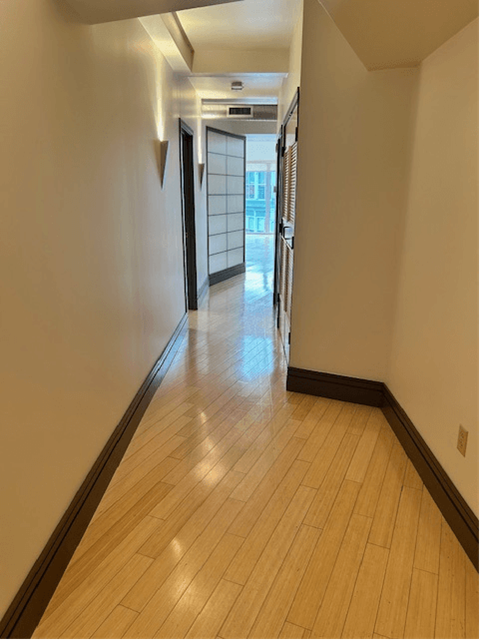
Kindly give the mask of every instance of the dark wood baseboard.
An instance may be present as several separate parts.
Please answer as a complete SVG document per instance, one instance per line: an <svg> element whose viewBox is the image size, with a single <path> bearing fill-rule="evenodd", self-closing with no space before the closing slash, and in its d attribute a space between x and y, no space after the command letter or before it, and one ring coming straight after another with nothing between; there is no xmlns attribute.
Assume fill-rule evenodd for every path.
<svg viewBox="0 0 480 640"><path fill-rule="evenodd" d="M187 313L184 315L168 344L143 383L119 424L114 431L28 575L0 623L0 638L30 638L39 622L73 554L90 522L144 414L154 395L164 378L186 332Z"/></svg>
<svg viewBox="0 0 480 640"><path fill-rule="evenodd" d="M383 383L356 378L289 367L287 378L287 390L312 395L372 406L381 407L383 403Z"/></svg>
<svg viewBox="0 0 480 640"><path fill-rule="evenodd" d="M478 571L479 565L479 520L465 501L442 466L428 446L408 416L385 384L384 395L385 401L382 410L389 424L411 460L425 485L448 523L462 545L468 556Z"/></svg>
<svg viewBox="0 0 480 640"><path fill-rule="evenodd" d="M207 275L207 277L202 285L198 291L198 296L197 300L199 306L201 302L202 302L208 291L210 285L209 281L209 277Z"/></svg>
<svg viewBox="0 0 480 640"><path fill-rule="evenodd" d="M211 286L217 284L235 276L246 272L246 264L242 262L242 264L231 267L224 270L211 275L209 275L209 285Z"/></svg>
<svg viewBox="0 0 480 640"><path fill-rule="evenodd" d="M381 407L388 422L449 525L454 532L468 556L478 571L479 563L479 520L465 501L404 410L384 383L294 368L288 368L287 390L372 406Z"/></svg>

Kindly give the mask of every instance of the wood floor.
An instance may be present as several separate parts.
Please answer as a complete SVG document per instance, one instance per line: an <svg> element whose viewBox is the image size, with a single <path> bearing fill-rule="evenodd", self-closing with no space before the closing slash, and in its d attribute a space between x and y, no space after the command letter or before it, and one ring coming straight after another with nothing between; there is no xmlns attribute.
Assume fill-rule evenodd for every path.
<svg viewBox="0 0 480 640"><path fill-rule="evenodd" d="M211 288L208 300L191 316L189 334L148 411L89 528L33 637L43 638L478 638L478 576L378 409L285 392L286 367L272 318L271 272L260 263L243 275ZM259 258L272 252L267 240L254 239Z"/></svg>

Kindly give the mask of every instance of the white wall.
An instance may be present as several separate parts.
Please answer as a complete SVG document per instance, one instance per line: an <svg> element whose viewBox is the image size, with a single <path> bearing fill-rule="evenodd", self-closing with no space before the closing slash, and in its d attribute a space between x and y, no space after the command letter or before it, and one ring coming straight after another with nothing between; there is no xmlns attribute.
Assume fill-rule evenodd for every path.
<svg viewBox="0 0 480 640"><path fill-rule="evenodd" d="M175 79L178 84L178 92L180 103L179 111L182 118L194 132L194 157L195 205L196 235L197 270L197 283L198 291L204 285L208 277L207 227L207 211L206 196L207 182L205 173L203 185L200 185L198 163L206 164L206 139L205 124L202 119L201 112L201 100L187 77L179 76Z"/></svg>
<svg viewBox="0 0 480 640"><path fill-rule="evenodd" d="M478 511L478 20L453 37L415 69L367 71L318 0L305 0L301 83L298 194L291 357L290 366L385 381L472 509ZM466 459L456 451L459 423L469 431L470 440Z"/></svg>
<svg viewBox="0 0 480 640"><path fill-rule="evenodd" d="M289 57L289 53L288 49L269 49L264 48L256 50L234 49L199 49L195 52L193 68L194 73L212 74L273 73L286 73L288 69Z"/></svg>
<svg viewBox="0 0 480 640"><path fill-rule="evenodd" d="M204 119L205 126L213 127L220 130L238 135L248 135L253 134L258 135L271 134L275 134L277 129L277 123L273 121L236 120L230 119L214 118L216 119Z"/></svg>
<svg viewBox="0 0 480 640"><path fill-rule="evenodd" d="M473 510L478 513L478 181L478 21L477 19L426 59L421 66L412 165L409 188L392 353L386 382ZM470 432L466 459L456 450L459 423Z"/></svg>
<svg viewBox="0 0 480 640"><path fill-rule="evenodd" d="M416 70L367 71L317 0L306 0L304 7L303 49L300 107L297 221L292 323L291 366L377 380L385 380L391 342L399 248L399 237L405 206L405 184L409 170L410 136L418 74Z"/></svg>
<svg viewBox="0 0 480 640"><path fill-rule="evenodd" d="M182 98L174 75L137 20L94 26L81 25L59 0L26 0L0 3L0 85L4 88L0 102L0 209L2 220L0 239L0 318L2 401L0 405L0 509L3 524L0 528L0 615L5 611L77 490L184 313L183 276L178 149L178 119L181 105L191 104L192 112L182 114L189 123L196 117L194 102ZM169 139L171 144L165 189L161 191L157 158L157 140Z"/></svg>
<svg viewBox="0 0 480 640"><path fill-rule="evenodd" d="M297 89L301 83L302 41L303 43L303 12L304 14L303 1L299 5L299 12L293 34L289 52L289 69L288 74L283 83L279 98L278 123L277 129L279 130L288 109L295 95Z"/></svg>
<svg viewBox="0 0 480 640"><path fill-rule="evenodd" d="M247 135L247 163L252 162L267 162L276 164L277 159L276 150L276 136L272 134L273 135Z"/></svg>

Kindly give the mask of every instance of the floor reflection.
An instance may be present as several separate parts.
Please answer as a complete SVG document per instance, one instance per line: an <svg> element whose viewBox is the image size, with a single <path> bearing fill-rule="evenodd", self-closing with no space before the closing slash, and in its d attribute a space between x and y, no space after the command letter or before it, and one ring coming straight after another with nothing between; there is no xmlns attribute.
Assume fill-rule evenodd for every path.
<svg viewBox="0 0 480 640"><path fill-rule="evenodd" d="M191 353L191 359L187 356L190 380L195 384L200 382L204 376L217 367L219 358L225 363L225 377L233 383L249 385L254 380L265 382L267 378L284 365L279 362L278 340L273 303L274 253L274 235L246 234L246 273L210 287L208 299L201 307L198 312L190 315L190 327L195 348ZM204 338L207 342L204 352L201 346Z"/></svg>
<svg viewBox="0 0 480 640"><path fill-rule="evenodd" d="M273 294L274 256L274 235L246 234L246 260L247 264L246 283L246 288L253 291L258 290L264 293L269 292Z"/></svg>

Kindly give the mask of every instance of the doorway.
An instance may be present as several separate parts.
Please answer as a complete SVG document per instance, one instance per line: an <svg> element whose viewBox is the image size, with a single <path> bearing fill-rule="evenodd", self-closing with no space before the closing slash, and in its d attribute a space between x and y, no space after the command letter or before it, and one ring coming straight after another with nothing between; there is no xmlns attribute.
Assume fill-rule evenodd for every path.
<svg viewBox="0 0 480 640"><path fill-rule="evenodd" d="M276 134L247 134L246 187L246 255L247 273L252 284L266 293L273 293L274 263L275 244L277 161L276 152Z"/></svg>
<svg viewBox="0 0 480 640"><path fill-rule="evenodd" d="M196 261L196 239L195 216L194 179L194 152L193 147L194 135L193 130L180 119L179 127L180 139L180 164L183 240L184 268L184 285L186 310L198 310L197 274Z"/></svg>
<svg viewBox="0 0 480 640"><path fill-rule="evenodd" d="M300 94L298 89L287 113L280 131L277 148L278 156L277 160L278 174L278 192L276 222L276 246L275 269L274 300L277 307L277 324L288 364L290 352L291 320L293 285L295 228L298 140L299 105Z"/></svg>

